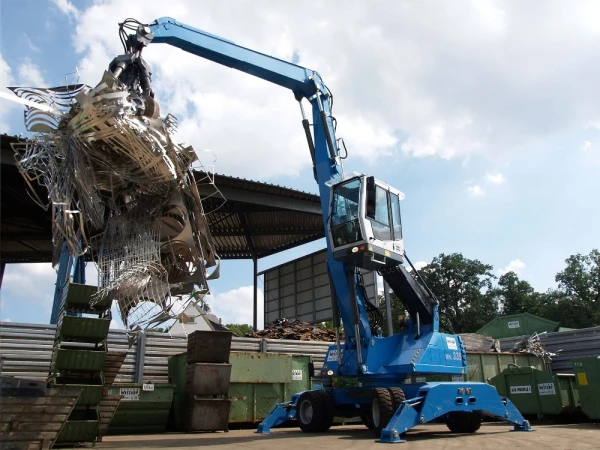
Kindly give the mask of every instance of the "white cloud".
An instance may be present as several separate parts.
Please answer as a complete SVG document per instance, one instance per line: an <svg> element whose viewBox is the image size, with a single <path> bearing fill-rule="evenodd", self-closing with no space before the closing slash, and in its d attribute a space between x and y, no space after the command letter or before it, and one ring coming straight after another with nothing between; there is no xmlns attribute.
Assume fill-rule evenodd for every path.
<svg viewBox="0 0 600 450"><path fill-rule="evenodd" d="M9 318L6 318L2 320L5 322L11 322L13 321Z"/></svg>
<svg viewBox="0 0 600 450"><path fill-rule="evenodd" d="M418 262L414 263L414 267L418 270L419 270L428 265L430 263L423 261L416 261Z"/></svg>
<svg viewBox="0 0 600 450"><path fill-rule="evenodd" d="M503 174L498 172L496 173L486 173L485 176L486 181L493 184L500 184L504 183L505 180Z"/></svg>
<svg viewBox="0 0 600 450"><path fill-rule="evenodd" d="M520 276L524 273L526 265L524 262L519 259L511 260L506 267L502 269L498 269L496 273L501 276L509 272L513 272Z"/></svg>
<svg viewBox="0 0 600 450"><path fill-rule="evenodd" d="M17 68L18 79L19 85L23 86L34 87L47 87L47 82L45 81L40 69L30 58L24 58Z"/></svg>
<svg viewBox="0 0 600 450"><path fill-rule="evenodd" d="M78 18L79 16L79 10L68 0L53 0L53 2L58 9L65 14L74 18Z"/></svg>
<svg viewBox="0 0 600 450"><path fill-rule="evenodd" d="M3 58L0 52L0 91L12 97L14 94L5 87L10 86L14 85L14 80L11 68ZM6 99L0 98L0 131L8 133L10 132L10 127L8 123L8 118L13 113L17 106L16 104Z"/></svg>
<svg viewBox="0 0 600 450"><path fill-rule="evenodd" d="M413 264L416 270L419 270L428 265L430 263L428 263L424 261L418 261ZM409 267L411 266L407 264L407 269L409 272L412 271L412 267Z"/></svg>
<svg viewBox="0 0 600 450"><path fill-rule="evenodd" d="M581 150L585 152L590 152L593 146L591 142L589 140L585 140L581 147Z"/></svg>
<svg viewBox="0 0 600 450"><path fill-rule="evenodd" d="M234 9L219 1L194 2L170 0L169 15L253 49L289 60L297 53L301 65L317 69L334 92L340 135L344 135L351 156L371 162L383 155L399 152L414 156L461 157L482 153L496 159L529 142L548 138L549 128L557 135L600 119L600 104L589 97L600 73L600 64L595 51L595 27L580 25L592 3L580 2L567 8L558 1L541 10L533 4L500 3L493 1L443 4L433 10L426 2L404 3L382 0L375 9L367 2L349 0L341 11L335 2L319 4L312 19L296 20L303 12L303 4L262 0L237 2ZM154 71L154 83L162 109L180 117L182 137L197 148L212 148L219 158L217 170L231 174L264 178L294 174L311 163L299 122L298 108L288 91L164 45L152 45L143 52ZM113 57L121 52L116 23L130 16L147 22L164 15L164 1L154 0L141 3L108 0L80 9L74 39L86 83L95 84ZM56 3L67 15L78 15L72 4L63 0ZM336 16L335 22L321 19Z"/></svg>
<svg viewBox="0 0 600 450"><path fill-rule="evenodd" d="M41 52L41 49L36 45L33 42L27 33L23 33L23 37L26 42L28 47L32 52L39 53Z"/></svg>
<svg viewBox="0 0 600 450"><path fill-rule="evenodd" d="M6 267L2 284L2 304L10 303L17 304L23 308L24 317L16 319L21 322L27 322L28 308L43 309L49 318L52 307L54 294L54 288L56 281L56 273L49 263L29 263L25 264L8 264Z"/></svg>
<svg viewBox="0 0 600 450"><path fill-rule="evenodd" d="M467 186L467 191L470 196L476 197L480 197L485 195L485 191L478 185L473 185L468 187Z"/></svg>
<svg viewBox="0 0 600 450"><path fill-rule="evenodd" d="M244 286L223 293L207 296L205 301L210 305L212 313L221 318L223 323L248 324L252 325L253 319L253 286ZM261 329L264 321L263 310L263 293L261 289L258 289L258 325Z"/></svg>

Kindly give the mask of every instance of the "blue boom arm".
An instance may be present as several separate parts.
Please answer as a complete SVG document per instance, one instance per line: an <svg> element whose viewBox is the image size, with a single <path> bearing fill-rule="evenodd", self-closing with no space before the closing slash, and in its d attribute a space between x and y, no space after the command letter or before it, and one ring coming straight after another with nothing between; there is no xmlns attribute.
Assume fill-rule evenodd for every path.
<svg viewBox="0 0 600 450"><path fill-rule="evenodd" d="M240 46L230 41L181 23L171 18L160 18L148 27L154 35L151 43L165 43L214 62L249 74L289 89L293 92L296 100L306 99L312 104L314 142L310 134L307 121L303 120L313 160L315 178L319 187L325 235L328 236L327 224L330 200L330 190L326 183L341 176L337 159L339 151L336 140L331 111L331 95L317 72ZM371 332L362 292L356 288L356 277L352 267L333 259L332 244L327 238L328 258L328 267L335 293L333 301L337 298L340 315L345 327L347 355L356 355L349 364L358 370L361 363L361 349L367 346L371 338Z"/></svg>

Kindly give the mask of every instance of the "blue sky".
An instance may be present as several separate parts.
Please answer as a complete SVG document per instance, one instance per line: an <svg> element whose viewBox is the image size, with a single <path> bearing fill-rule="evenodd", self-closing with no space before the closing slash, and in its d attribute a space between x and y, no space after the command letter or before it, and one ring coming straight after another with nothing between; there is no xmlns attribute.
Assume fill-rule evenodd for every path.
<svg viewBox="0 0 600 450"><path fill-rule="evenodd" d="M350 153L344 169L370 173L404 191L403 214L405 245L411 260L427 262L440 253L459 252L493 265L498 274L510 267L542 291L555 286L554 277L571 253L587 253L600 245L600 208L596 205L600 186L600 102L596 93L600 70L597 47L600 36L600 10L597 2L537 2L454 2L451 7L440 3L379 1L369 2L347 1L341 9L334 1L317 7L314 17L296 20L306 14L299 2L240 1L236 2L149 1L138 4L115 1L46 1L25 0L0 2L0 85L59 86L77 70L81 81L93 86L119 49L117 22L131 16L146 21L168 15L251 48L319 70L335 95L335 113ZM199 150L210 149L216 156L215 171L316 192L297 106L291 95L280 88L215 65L161 44L144 52L154 71L154 84L162 110L179 117L181 138ZM7 266L2 291L0 320L43 323L48 320L55 277L49 266ZM252 264L248 261L224 262L221 279L212 284L214 310L227 321L251 322ZM0 133L18 134L24 132L21 107L0 99ZM323 247L320 242L259 261L259 271Z"/></svg>

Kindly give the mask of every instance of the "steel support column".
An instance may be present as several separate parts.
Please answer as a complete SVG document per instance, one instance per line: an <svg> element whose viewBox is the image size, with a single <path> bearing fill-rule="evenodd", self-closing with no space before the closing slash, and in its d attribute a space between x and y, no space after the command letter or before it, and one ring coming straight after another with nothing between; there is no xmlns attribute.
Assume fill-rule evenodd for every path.
<svg viewBox="0 0 600 450"><path fill-rule="evenodd" d="M257 313L258 305L257 285L258 279L258 267L256 253L253 256L253 281L254 279L253 286L253 327L254 331L258 330L257 326L258 320L258 311Z"/></svg>
<svg viewBox="0 0 600 450"><path fill-rule="evenodd" d="M73 261L73 259L70 254L66 242L64 242L62 246L57 273L57 279L56 283L52 309L51 313L50 324L56 324L58 319L58 314L62 305L62 302L65 288L68 284Z"/></svg>

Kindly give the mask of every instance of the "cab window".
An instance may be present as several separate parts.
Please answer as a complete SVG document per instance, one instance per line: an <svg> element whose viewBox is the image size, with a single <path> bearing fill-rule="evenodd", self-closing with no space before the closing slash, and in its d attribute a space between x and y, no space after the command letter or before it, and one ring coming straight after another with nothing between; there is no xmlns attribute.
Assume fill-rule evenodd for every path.
<svg viewBox="0 0 600 450"><path fill-rule="evenodd" d="M359 201L361 184L360 179L353 179L333 187L332 198L331 229L334 247L342 246L362 240L362 236L359 221Z"/></svg>
<svg viewBox="0 0 600 450"><path fill-rule="evenodd" d="M371 221L374 237L381 240L391 240L391 233L388 202L388 191L376 185L375 190L375 210L373 215L369 215L369 205L367 205L367 216Z"/></svg>
<svg viewBox="0 0 600 450"><path fill-rule="evenodd" d="M400 201L398 196L390 193L391 213L393 232L393 239L398 240L402 239L402 231L400 209Z"/></svg>

